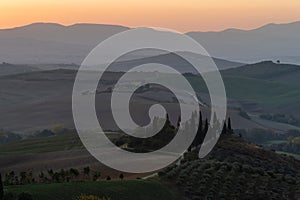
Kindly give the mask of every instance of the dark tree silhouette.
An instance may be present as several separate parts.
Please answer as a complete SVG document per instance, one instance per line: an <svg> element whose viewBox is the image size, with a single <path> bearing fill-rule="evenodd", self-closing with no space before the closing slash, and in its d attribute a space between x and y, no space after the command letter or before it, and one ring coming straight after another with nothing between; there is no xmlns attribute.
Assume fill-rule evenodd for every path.
<svg viewBox="0 0 300 200"><path fill-rule="evenodd" d="M93 175L93 181L97 181L101 176L101 172L95 171Z"/></svg>
<svg viewBox="0 0 300 200"><path fill-rule="evenodd" d="M166 119L165 126L171 126L171 124L168 113L166 115Z"/></svg>
<svg viewBox="0 0 300 200"><path fill-rule="evenodd" d="M0 200L3 200L4 193L3 186L2 177L0 172Z"/></svg>
<svg viewBox="0 0 300 200"><path fill-rule="evenodd" d="M20 183L22 184L26 184L27 182L27 176L26 172L22 171L24 172L20 172Z"/></svg>
<svg viewBox="0 0 300 200"><path fill-rule="evenodd" d="M79 171L77 169L71 168L70 171L71 176L76 178L77 177L79 176Z"/></svg>
<svg viewBox="0 0 300 200"><path fill-rule="evenodd" d="M197 146L201 145L203 138L203 128L202 130L203 124L202 114L203 113L199 112L199 117L198 128L196 136L192 144L193 147L197 147Z"/></svg>
<svg viewBox="0 0 300 200"><path fill-rule="evenodd" d="M231 118L229 116L228 121L228 128L227 126L228 130L228 133L231 134L233 133L231 122Z"/></svg>
<svg viewBox="0 0 300 200"><path fill-rule="evenodd" d="M223 127L221 134L223 135L227 133L227 126L225 121Z"/></svg>
<svg viewBox="0 0 300 200"><path fill-rule="evenodd" d="M109 176L108 175L106 179L107 181L111 180L111 177Z"/></svg>
<svg viewBox="0 0 300 200"><path fill-rule="evenodd" d="M33 199L31 195L28 193L23 192L19 195L18 200L32 200Z"/></svg>
<svg viewBox="0 0 300 200"><path fill-rule="evenodd" d="M203 120L201 110L199 113L199 121L197 133L196 138L196 143L197 147L199 144L200 146L203 141L203 134L204 136L203 131Z"/></svg>
<svg viewBox="0 0 300 200"><path fill-rule="evenodd" d="M229 116L228 121L228 130L232 130L231 123L231 118Z"/></svg>
<svg viewBox="0 0 300 200"><path fill-rule="evenodd" d="M181 121L181 116L179 116L178 118L177 125L178 130L179 129Z"/></svg>
<svg viewBox="0 0 300 200"><path fill-rule="evenodd" d="M204 131L203 131L206 135L209 127L208 119L205 120L205 124Z"/></svg>
<svg viewBox="0 0 300 200"><path fill-rule="evenodd" d="M121 173L119 176L119 177L122 181L124 179L124 175Z"/></svg>
<svg viewBox="0 0 300 200"><path fill-rule="evenodd" d="M89 176L90 171L90 167L86 167L83 169L83 173L87 176Z"/></svg>

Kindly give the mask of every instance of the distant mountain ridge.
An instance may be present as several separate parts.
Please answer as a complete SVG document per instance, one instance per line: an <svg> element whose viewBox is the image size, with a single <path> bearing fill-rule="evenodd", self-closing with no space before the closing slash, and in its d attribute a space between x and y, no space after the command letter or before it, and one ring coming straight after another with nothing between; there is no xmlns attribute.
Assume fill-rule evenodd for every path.
<svg viewBox="0 0 300 200"><path fill-rule="evenodd" d="M71 26L67 26L51 23L37 23L26 26L4 30L0 30L0 41L1 45L0 50L0 62L7 62L15 64L53 64L62 63L66 64L73 63L80 64L87 55L96 45L110 36L129 29L127 27L111 25L81 24L76 24Z"/></svg>
<svg viewBox="0 0 300 200"><path fill-rule="evenodd" d="M282 24L269 24L256 29L251 30L229 29L219 32L190 32L186 33L201 44L213 56L226 59L251 63L254 62L258 62L264 60L280 60L286 63L300 64L300 22L292 22L294 23Z"/></svg>
<svg viewBox="0 0 300 200"><path fill-rule="evenodd" d="M129 27L114 25L92 24L76 24L69 26L65 26L53 23L35 23L25 26L0 30L0 62L6 62L16 64L55 64L60 63L69 64L71 63L80 64L90 51L99 43L112 35L130 29ZM190 32L186 33L205 47L212 57L222 58L226 60L250 63L258 62L262 60L280 60L286 63L300 64L300 22L285 24L269 24L256 29L250 30L229 29L219 32Z"/></svg>

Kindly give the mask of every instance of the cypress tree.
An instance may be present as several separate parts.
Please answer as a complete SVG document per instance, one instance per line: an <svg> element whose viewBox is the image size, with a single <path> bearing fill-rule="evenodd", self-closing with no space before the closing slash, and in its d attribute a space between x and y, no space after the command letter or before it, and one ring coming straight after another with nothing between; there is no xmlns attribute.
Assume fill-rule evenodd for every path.
<svg viewBox="0 0 300 200"><path fill-rule="evenodd" d="M208 120L207 118L205 121L204 134L206 135L207 132L209 127Z"/></svg>
<svg viewBox="0 0 300 200"><path fill-rule="evenodd" d="M199 129L201 133L202 131L203 122L202 115L201 111L200 110L199 117Z"/></svg>
<svg viewBox="0 0 300 200"><path fill-rule="evenodd" d="M177 125L178 130L180 127L181 120L181 116L179 116L178 118Z"/></svg>
<svg viewBox="0 0 300 200"><path fill-rule="evenodd" d="M124 179L124 175L121 173L119 176L119 177L122 181Z"/></svg>
<svg viewBox="0 0 300 200"><path fill-rule="evenodd" d="M226 122L224 122L223 128L221 133L222 135L227 133L227 129Z"/></svg>
<svg viewBox="0 0 300 200"><path fill-rule="evenodd" d="M231 124L231 119L229 116L228 121L228 130L229 134L232 134L233 132Z"/></svg>
<svg viewBox="0 0 300 200"><path fill-rule="evenodd" d="M197 146L201 144L202 142L203 135L203 131L202 127L203 125L202 118L202 114L200 110L199 115L199 120L197 134L195 140L195 146Z"/></svg>
<svg viewBox="0 0 300 200"><path fill-rule="evenodd" d="M208 119L206 117L205 121L204 128L202 131L201 138L201 144L203 142L206 135L208 131L209 127Z"/></svg>
<svg viewBox="0 0 300 200"><path fill-rule="evenodd" d="M228 121L228 130L232 131L231 122L231 118L229 116Z"/></svg>
<svg viewBox="0 0 300 200"><path fill-rule="evenodd" d="M0 200L3 200L4 192L3 184L2 179L1 172L0 175Z"/></svg>
<svg viewBox="0 0 300 200"><path fill-rule="evenodd" d="M166 117L166 125L169 126L170 124L169 116L167 112Z"/></svg>

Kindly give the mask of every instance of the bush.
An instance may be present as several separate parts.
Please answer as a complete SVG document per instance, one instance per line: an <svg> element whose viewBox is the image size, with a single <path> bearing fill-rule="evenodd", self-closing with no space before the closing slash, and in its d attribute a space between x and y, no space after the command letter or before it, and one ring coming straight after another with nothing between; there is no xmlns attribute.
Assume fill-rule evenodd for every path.
<svg viewBox="0 0 300 200"><path fill-rule="evenodd" d="M2 200L4 195L3 186L1 172L0 174L0 200Z"/></svg>
<svg viewBox="0 0 300 200"><path fill-rule="evenodd" d="M33 199L31 195L31 194L24 192L23 192L18 196L18 200L32 200Z"/></svg>
<svg viewBox="0 0 300 200"><path fill-rule="evenodd" d="M119 176L119 177L122 181L124 179L124 175L121 173Z"/></svg>
<svg viewBox="0 0 300 200"><path fill-rule="evenodd" d="M92 195L87 195L83 194L81 195L76 199L79 200L112 200L110 198L102 197L102 198Z"/></svg>
<svg viewBox="0 0 300 200"><path fill-rule="evenodd" d="M3 200L15 200L16 198L15 194L13 192L9 191L9 192L4 193Z"/></svg>

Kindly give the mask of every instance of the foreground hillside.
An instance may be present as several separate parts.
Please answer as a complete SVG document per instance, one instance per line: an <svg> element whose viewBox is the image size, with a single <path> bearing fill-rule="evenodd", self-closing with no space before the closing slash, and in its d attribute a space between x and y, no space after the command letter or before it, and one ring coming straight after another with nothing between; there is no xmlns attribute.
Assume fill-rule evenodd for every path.
<svg viewBox="0 0 300 200"><path fill-rule="evenodd" d="M11 191L17 194L25 191L31 194L33 199L40 200L74 200L82 194L93 195L101 197L109 197L113 200L154 200L152 199L161 200L172 200L176 199L172 193L167 187L156 181L133 180L131 181L112 181L90 182L61 183L53 184L28 185L18 186L12 186L6 187L6 191Z"/></svg>
<svg viewBox="0 0 300 200"><path fill-rule="evenodd" d="M112 200L125 199L153 199L157 200L180 199L245 199L249 200L256 199L288 199L295 200L300 199L300 161L291 156L279 154L246 141L236 135L223 134L218 143L211 153L205 159L199 159L197 155L198 150L185 153L184 157L179 164L174 164L159 172L159 179L149 180L131 180L109 181L104 179L94 182L69 182L45 184L17 185L4 187L6 192L12 191L16 196L22 192L27 192L31 194L33 198L41 200L45 199L49 200L54 199L58 200L63 199L76 199L80 194L95 195L101 197L111 197Z"/></svg>
<svg viewBox="0 0 300 200"><path fill-rule="evenodd" d="M169 167L160 173L162 179L178 188L187 199L280 199L300 199L300 161L285 155L280 155L274 152L266 150L251 143L247 143L237 136L223 136L218 144L208 157L201 160L197 158L197 152L187 153L181 165L176 165Z"/></svg>

